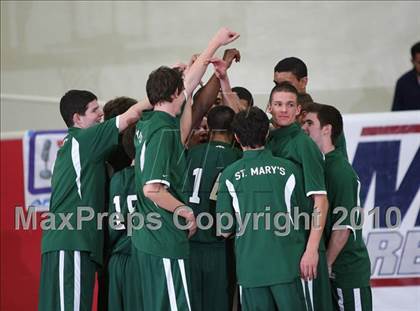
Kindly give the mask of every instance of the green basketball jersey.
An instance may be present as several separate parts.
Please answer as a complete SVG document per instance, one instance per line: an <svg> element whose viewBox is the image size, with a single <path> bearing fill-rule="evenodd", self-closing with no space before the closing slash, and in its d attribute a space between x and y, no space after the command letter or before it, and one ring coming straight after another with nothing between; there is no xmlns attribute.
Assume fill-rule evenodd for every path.
<svg viewBox="0 0 420 311"><path fill-rule="evenodd" d="M229 228L221 228L223 232L236 232L235 248L237 276L239 284L245 287L257 287L294 281L299 275L299 265L305 242L301 235L295 231L291 218L291 210L295 203L294 189L296 184L293 164L284 159L273 157L270 151L265 149L244 151L243 158L230 165L222 172L217 201L217 212L221 219L221 224ZM233 224L229 226L228 219L221 213L227 213L234 216Z"/></svg>
<svg viewBox="0 0 420 311"><path fill-rule="evenodd" d="M55 217L55 229L44 230L42 240L42 253L60 250L76 250L90 252L92 259L102 265L103 237L103 232L97 229L97 213L104 212L106 177L105 161L109 152L118 142L119 132L116 117L107 121L85 129L70 127L64 140L64 144L58 151L52 178L52 193L50 203L50 211ZM94 215L92 220L81 222L78 230L77 225L77 212L80 207L89 207ZM59 227L62 222L59 214L66 215L73 214L69 222L73 229L66 226L61 231ZM89 216L86 210L81 216Z"/></svg>
<svg viewBox="0 0 420 311"><path fill-rule="evenodd" d="M127 217L129 213L134 213L137 200L135 188L135 174L134 167L130 166L115 173L112 177L110 183L110 191L109 208L108 212L110 218L112 214L120 213L121 217L119 218L112 218L116 221L109 224L108 229L109 245L111 254L120 253L127 254L131 254L131 239L127 235Z"/></svg>
<svg viewBox="0 0 420 311"><path fill-rule="evenodd" d="M330 238L334 225L340 225L346 227L352 231L346 244L338 256L332 267L333 275L335 275L334 282L341 288L356 288L369 286L370 274L370 262L368 253L362 236L361 219L361 211L356 208L360 206L359 192L360 190L360 183L355 172L342 153L338 149L325 154L326 170L326 183L328 191L328 198L330 206L325 232L327 240ZM346 211L337 211L337 213L333 213L337 207L344 207Z"/></svg>
<svg viewBox="0 0 420 311"><path fill-rule="evenodd" d="M133 231L132 242L138 250L156 256L168 258L188 258L189 246L186 231L177 228L173 220L173 213L159 207L153 202L144 196L142 188L145 184L158 183L165 185L170 193L181 202L186 203L185 187L187 166L184 148L181 142L179 126L179 120L165 112L157 111L144 112L141 119L137 124L135 142L136 151L135 168L135 181L138 200L138 212L143 215L146 225L140 229ZM159 229L155 226L147 226L147 220L151 213L157 215L161 225ZM179 216L181 225L185 223Z"/></svg>
<svg viewBox="0 0 420 311"><path fill-rule="evenodd" d="M282 157L291 161L297 165L296 179L298 185L296 189L299 213L308 213L310 216L313 212L313 200L309 197L313 194L326 194L326 190L324 176L324 160L322 154L317 146L307 134L305 134L297 123L294 123L289 126L275 129L270 132L267 144L267 148L271 149L274 156ZM325 245L322 241L320 244L320 250L325 250ZM305 224L303 218L300 218L302 228ZM309 235L309 230L306 230L307 238Z"/></svg>
<svg viewBox="0 0 420 311"><path fill-rule="evenodd" d="M202 213L209 213L215 220L215 211L219 178L219 174L224 168L237 160L241 157L241 152L230 144L216 141L197 145L189 150L187 156L189 184L188 194L189 196L189 205L194 211L196 217ZM210 243L219 241L224 242L222 238L216 236L215 225L205 231L199 228L190 241L206 243ZM202 217L202 225L207 227L208 223L208 217Z"/></svg>
<svg viewBox="0 0 420 311"><path fill-rule="evenodd" d="M297 164L302 169L304 181L304 189L308 197L313 194L326 194L326 191L324 177L324 162L322 154L317 146L308 135L303 132L297 123L294 123L289 126L276 129L271 131L268 139L267 148L272 150L273 155L287 159Z"/></svg>

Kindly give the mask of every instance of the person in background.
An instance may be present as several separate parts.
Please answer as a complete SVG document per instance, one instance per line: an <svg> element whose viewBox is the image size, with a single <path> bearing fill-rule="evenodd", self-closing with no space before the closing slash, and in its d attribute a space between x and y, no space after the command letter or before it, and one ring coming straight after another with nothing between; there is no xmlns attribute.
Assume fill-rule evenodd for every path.
<svg viewBox="0 0 420 311"><path fill-rule="evenodd" d="M325 228L327 262L331 283L335 310L353 311L355 310L372 311L372 297L370 285L370 275L371 267L368 252L362 236L361 217L359 192L361 187L358 176L341 152L336 149L335 143L343 128L342 116L336 108L327 105L313 104L307 108L307 112L303 129L313 140L318 146L325 157L325 179L330 207Z"/></svg>
<svg viewBox="0 0 420 311"><path fill-rule="evenodd" d="M420 110L420 42L416 42L411 48L411 61L414 67L409 71L407 72L399 78L396 84L394 97L392 107L392 111L413 110Z"/></svg>

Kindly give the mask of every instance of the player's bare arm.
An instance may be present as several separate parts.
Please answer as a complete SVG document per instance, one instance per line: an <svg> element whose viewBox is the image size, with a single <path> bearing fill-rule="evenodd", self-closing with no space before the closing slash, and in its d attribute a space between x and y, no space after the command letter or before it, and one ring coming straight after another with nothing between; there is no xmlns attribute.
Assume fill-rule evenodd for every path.
<svg viewBox="0 0 420 311"><path fill-rule="evenodd" d="M230 30L227 28L221 28L210 41L207 47L199 56L193 55L194 59L190 61L191 66L185 69L184 84L186 96L188 99L194 90L200 82L206 70L209 63L208 60L212 57L219 47L230 43L238 38L239 34ZM183 112L189 115L181 120L184 123L181 127L181 138L184 145L185 145L188 137L193 127L192 111L185 111Z"/></svg>
<svg viewBox="0 0 420 311"><path fill-rule="evenodd" d="M119 116L119 122L118 126L119 128L119 132L121 132L125 130L128 126L138 121L141 116L142 112L145 110L151 109L153 108L148 99L147 98L138 102L127 110L127 111Z"/></svg>
<svg viewBox="0 0 420 311"><path fill-rule="evenodd" d="M343 229L341 230L334 230L331 235L331 237L329 241L326 253L327 258L327 262L329 270L329 272L336 259L344 247L347 242L350 235L350 230L348 229Z"/></svg>
<svg viewBox="0 0 420 311"><path fill-rule="evenodd" d="M203 87L194 97L193 116L192 115L193 121L193 128L197 127L200 123L203 117L208 111L215 102L216 102L217 96L221 86L218 78L213 74L206 84ZM226 63L228 69L234 61L239 62L240 60L240 54L239 50L232 48L234 49L226 49L224 52L223 59Z"/></svg>
<svg viewBox="0 0 420 311"><path fill-rule="evenodd" d="M143 191L144 195L158 206L172 213L179 208L186 205L181 202L182 201L177 200L174 196L169 193L164 185L160 183L151 183L143 186ZM197 228L196 222L194 214L191 209L184 208L178 211L178 215L184 218L187 222L189 226L189 237L193 235L196 232Z"/></svg>
<svg viewBox="0 0 420 311"><path fill-rule="evenodd" d="M208 63L207 60L211 58L217 50L219 48L230 43L239 38L239 34L230 30L224 26L218 31L210 41L207 47L197 58L187 72L184 79L184 86L188 96L190 96L199 83L207 68Z"/></svg>
<svg viewBox="0 0 420 311"><path fill-rule="evenodd" d="M191 96L187 98L186 99L186 103L181 117L180 124L180 130L181 140L183 145L186 146L190 136L192 129L192 100Z"/></svg>
<svg viewBox="0 0 420 311"><path fill-rule="evenodd" d="M313 279L317 277L317 269L318 261L319 257L318 252L319 245L323 232L327 216L328 208L328 203L327 196L323 194L313 194L314 206L315 224L312 224L309 237L307 244L306 249L301 259L300 265L301 273L301 277L307 280Z"/></svg>
<svg viewBox="0 0 420 311"><path fill-rule="evenodd" d="M224 103L231 108L237 113L241 110L241 106L239 98L236 93L232 92L229 79L227 72L227 63L221 59L217 58L212 58L209 62L213 64L215 71L215 76L219 79Z"/></svg>

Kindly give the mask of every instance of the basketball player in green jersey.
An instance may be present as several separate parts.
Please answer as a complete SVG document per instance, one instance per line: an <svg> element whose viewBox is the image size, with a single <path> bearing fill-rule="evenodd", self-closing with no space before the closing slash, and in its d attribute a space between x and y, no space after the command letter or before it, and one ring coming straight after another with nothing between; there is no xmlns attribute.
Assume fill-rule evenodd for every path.
<svg viewBox="0 0 420 311"><path fill-rule="evenodd" d="M224 168L240 158L241 152L233 146L233 134L231 130L231 125L235 112L227 106L216 106L209 111L207 118L210 141L193 147L189 150L187 155L189 186L189 205L193 210L196 217L205 229L198 228L196 233L190 240L191 302L192 310L218 310L222 311L231 309L233 290L229 280L234 278L228 276L235 271L230 271L227 262L227 244L223 238L217 236L214 224L219 175ZM209 226L210 216L213 220L213 224Z"/></svg>
<svg viewBox="0 0 420 311"><path fill-rule="evenodd" d="M222 223L221 232L225 237L235 232L235 251L237 279L240 286L241 305L243 310L263 310L267 311L276 310L292 311L306 310L306 306L299 274L299 265L305 242L295 229L291 217L292 207L296 205L295 190L296 183L295 174L295 165L286 159L274 157L270 150L264 148L269 126L269 122L265 113L258 108L252 107L247 111L239 112L235 117L232 127L236 138L243 150L243 158L228 166L221 174L217 202L217 213ZM230 222L225 215L230 215Z"/></svg>
<svg viewBox="0 0 420 311"><path fill-rule="evenodd" d="M336 149L335 144L343 129L343 121L340 113L336 108L326 105L313 104L308 107L303 128L318 146L325 156L325 169L326 183L330 207L325 232L327 243L327 259L332 286L335 310L356 311L372 311L372 300L370 284L370 260L362 235L360 201L359 197L360 187L360 182L356 173L341 152Z"/></svg>
<svg viewBox="0 0 420 311"><path fill-rule="evenodd" d="M303 212L314 216L312 225L305 224L305 229L307 233L307 241L306 248L301 260L301 277L308 282L305 286L305 295L308 300L308 308L317 311L325 311L332 310L332 302L325 251L325 244L322 240L322 235L327 215L328 205L324 176L324 161L321 153L316 145L302 130L296 120L301 108L297 101L298 91L288 81L275 85L270 94L269 109L275 129L271 131L268 140L267 147L271 149L273 155L285 158L293 162L298 166L297 183L303 184L303 193L297 191L299 213Z"/></svg>

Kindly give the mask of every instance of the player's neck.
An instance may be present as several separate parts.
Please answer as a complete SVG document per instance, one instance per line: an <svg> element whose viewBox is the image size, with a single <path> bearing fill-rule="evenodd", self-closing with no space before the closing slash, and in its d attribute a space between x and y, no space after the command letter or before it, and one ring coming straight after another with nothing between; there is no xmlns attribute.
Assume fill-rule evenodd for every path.
<svg viewBox="0 0 420 311"><path fill-rule="evenodd" d="M174 117L176 116L176 108L174 104L170 102L163 102L156 104L154 107L154 111L166 112L167 113Z"/></svg>
<svg viewBox="0 0 420 311"><path fill-rule="evenodd" d="M254 148L247 146L241 146L243 151L251 151L262 150L266 148L263 146L258 147Z"/></svg>
<svg viewBox="0 0 420 311"><path fill-rule="evenodd" d="M231 134L228 134L212 131L210 135L209 141L216 141L225 143L229 144L232 143L233 138Z"/></svg>
<svg viewBox="0 0 420 311"><path fill-rule="evenodd" d="M335 150L335 146L332 144L331 140L327 141L322 141L321 144L320 149L323 154L326 154L334 150Z"/></svg>

